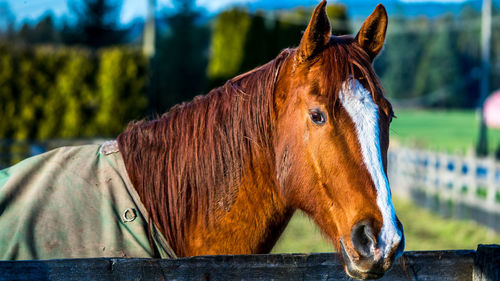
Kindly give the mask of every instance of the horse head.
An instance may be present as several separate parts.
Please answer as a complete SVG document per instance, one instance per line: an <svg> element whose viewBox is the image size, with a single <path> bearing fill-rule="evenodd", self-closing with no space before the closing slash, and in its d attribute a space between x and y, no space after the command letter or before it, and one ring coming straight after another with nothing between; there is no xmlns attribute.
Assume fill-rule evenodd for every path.
<svg viewBox="0 0 500 281"><path fill-rule="evenodd" d="M364 23L356 36L332 36L330 24L325 10L326 0L316 7L298 48L283 66L277 79L275 102L276 134L274 140L277 176L280 191L291 205L304 211L311 216L342 254L346 271L353 278L379 278L390 268L395 259L402 254L404 247L403 228L395 213L387 178L387 153L389 141L389 127L393 114L391 105L383 95L383 90L372 66L373 61L383 47L388 20L385 8L379 4Z"/></svg>

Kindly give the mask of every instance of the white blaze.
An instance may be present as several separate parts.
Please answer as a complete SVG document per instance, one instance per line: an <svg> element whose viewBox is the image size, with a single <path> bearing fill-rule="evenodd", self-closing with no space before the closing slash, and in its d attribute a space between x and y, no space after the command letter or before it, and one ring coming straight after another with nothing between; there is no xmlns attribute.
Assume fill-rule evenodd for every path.
<svg viewBox="0 0 500 281"><path fill-rule="evenodd" d="M402 234L397 226L396 217L390 194L389 184L383 167L380 144L378 116L378 106L374 103L371 93L357 80L350 80L344 83L340 95L340 101L354 122L363 157L363 161L374 183L377 193L377 204L381 212L383 220L383 225L380 232L378 248L383 251L383 256L386 257L394 246L401 241Z"/></svg>

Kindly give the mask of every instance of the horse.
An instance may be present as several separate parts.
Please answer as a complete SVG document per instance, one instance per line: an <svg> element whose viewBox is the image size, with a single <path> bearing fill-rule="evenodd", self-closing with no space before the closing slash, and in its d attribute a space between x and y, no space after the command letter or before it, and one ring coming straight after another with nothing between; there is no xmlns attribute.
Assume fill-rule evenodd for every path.
<svg viewBox="0 0 500 281"><path fill-rule="evenodd" d="M55 235L53 239L37 242L40 238L32 233L24 235L32 245L9 246L9 258L16 259L28 251L35 258L60 258L114 255L156 257L184 257L201 255L260 254L270 252L296 210L302 210L312 219L341 254L346 273L353 278L366 279L382 277L404 250L403 226L396 216L386 173L390 123L394 115L391 104L384 96L382 86L371 65L384 44L388 20L385 8L379 4L363 24L356 36L333 36L324 0L315 9L297 48L284 49L276 58L264 65L227 81L224 85L192 100L174 107L157 119L134 122L114 140L99 146L65 148L31 162L33 173L41 173L47 161L55 163L48 177L55 178L57 172L78 169L62 180L75 195L68 196L50 215L37 215L48 221L41 227L32 216L25 230L29 232L38 227L45 232L39 236ZM58 215L59 208L72 208L86 197L99 204L80 206L73 220L74 234L87 233L93 242L83 242L75 238L65 239L85 250L77 250L73 244L67 244L52 256L37 252L38 248L57 249L64 240L62 231L71 212ZM9 208L2 199L15 197L19 188L28 182L20 173L16 184L11 183L15 169L0 171L0 225ZM131 196L118 207L104 203L96 194L87 195L95 188L120 202L125 193ZM135 238L134 250L129 251L130 241L107 245L105 240L114 235ZM96 210L106 205L106 223L85 222L89 217L100 216ZM0 233L0 251L7 244L3 229ZM56 227L55 234L46 234L50 224ZM117 183L127 186L121 190L109 186ZM44 176L38 174L35 184L45 181ZM67 183L78 175L79 183ZM13 231L22 227L15 224L8 228ZM78 161L92 161L88 164L72 164ZM38 199L36 212L43 210ZM133 226L132 221L139 221L139 226ZM48 189L55 189L54 184L50 183Z"/></svg>

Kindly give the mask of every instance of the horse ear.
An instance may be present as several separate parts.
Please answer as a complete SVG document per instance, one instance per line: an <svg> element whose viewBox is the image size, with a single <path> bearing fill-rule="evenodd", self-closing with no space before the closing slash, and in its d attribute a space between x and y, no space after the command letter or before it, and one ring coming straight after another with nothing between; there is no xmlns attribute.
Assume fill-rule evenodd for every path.
<svg viewBox="0 0 500 281"><path fill-rule="evenodd" d="M384 44L386 33L388 21L388 16L385 8L382 4L378 4L372 14L366 19L356 37L358 43L369 55L372 62L381 50Z"/></svg>
<svg viewBox="0 0 500 281"><path fill-rule="evenodd" d="M329 41L331 34L331 30L330 23L328 17L326 13L326 2L327 1L323 0L315 9L312 16L310 21L302 37L300 44L298 48L298 57L300 61L304 61L312 57L318 53L322 49L326 46Z"/></svg>

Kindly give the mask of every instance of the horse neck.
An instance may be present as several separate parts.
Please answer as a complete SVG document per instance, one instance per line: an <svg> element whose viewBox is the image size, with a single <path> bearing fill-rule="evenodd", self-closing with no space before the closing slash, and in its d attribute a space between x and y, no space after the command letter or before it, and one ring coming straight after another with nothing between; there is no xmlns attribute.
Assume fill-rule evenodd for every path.
<svg viewBox="0 0 500 281"><path fill-rule="evenodd" d="M237 159L243 162L241 176L233 181L223 181L225 185L208 186L214 190L208 192L188 189L186 185L179 187L171 178L181 178L185 182L197 176L198 170L189 165L189 161L205 161L199 158L193 159L175 159L186 157L187 153L179 153L180 148L176 142L185 142L180 136L171 140L162 135L164 124L157 124L162 120L140 125L140 132L126 132L117 137L130 178L153 221L165 236L170 245L176 252L178 256L185 256L215 254L239 254L266 253L270 251L287 224L293 212L282 197L277 187L275 165L271 148L265 149L260 145L252 143L244 152L253 155L242 155L242 151L226 152L230 154L240 155L246 159ZM215 178L227 177L226 171L214 170L218 172ZM183 170L169 168L169 164L178 165L183 162ZM208 206L200 203L208 197L212 203ZM185 194L189 197L187 201L178 194ZM192 145L185 149L195 149L195 145Z"/></svg>
<svg viewBox="0 0 500 281"><path fill-rule="evenodd" d="M229 254L256 254L269 253L288 223L293 213L293 209L288 206L278 190L272 166L266 157L259 157L247 168L241 180L241 184L237 187L236 196L229 209L219 209L216 213L217 221L212 225L205 220L203 216L198 216L197 221L187 232L185 244L185 256Z"/></svg>

